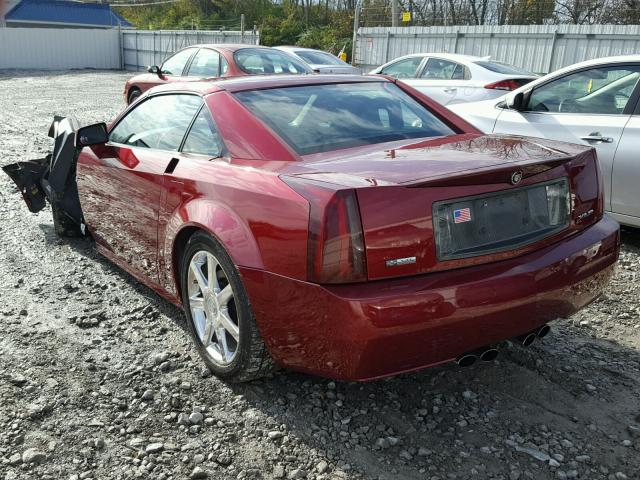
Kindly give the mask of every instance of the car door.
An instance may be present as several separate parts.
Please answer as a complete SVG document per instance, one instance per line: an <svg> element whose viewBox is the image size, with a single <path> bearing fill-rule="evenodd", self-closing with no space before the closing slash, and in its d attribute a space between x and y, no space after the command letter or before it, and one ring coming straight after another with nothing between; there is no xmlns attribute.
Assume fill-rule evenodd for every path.
<svg viewBox="0 0 640 480"><path fill-rule="evenodd" d="M108 143L95 148L78 161L77 181L86 224L98 244L135 270L154 282L158 282L157 255L157 229L159 212L164 189L163 176L172 159L176 153L193 118L202 103L200 96L184 94L163 94L149 97L127 112L110 131Z"/></svg>
<svg viewBox="0 0 640 480"><path fill-rule="evenodd" d="M170 289L172 282L171 278L173 266L169 256L170 252L162 251L165 243L165 235L172 215L184 201L202 194L194 180L201 178L206 171L207 178L213 181L217 178L231 179L230 171L233 167L222 157L226 154L226 149L206 105L202 105L187 134L179 153L175 154L171 168L164 173L164 180L166 195L160 212L158 234L160 249L159 262L161 278L159 282Z"/></svg>
<svg viewBox="0 0 640 480"><path fill-rule="evenodd" d="M452 61L435 57L429 57L416 79L408 82L412 86L436 101L444 105L455 103L457 98L464 99L464 87L468 85L470 76L467 68L462 64Z"/></svg>
<svg viewBox="0 0 640 480"><path fill-rule="evenodd" d="M537 86L529 93L523 111L501 109L494 128L494 133L510 133L541 137L595 146L604 178L606 210L611 210L611 197L612 173L615 154L620 142L624 128L631 117L630 110L635 102L630 100L636 93L640 69L638 65L615 64L606 66L596 66L575 71Z"/></svg>
<svg viewBox="0 0 640 480"><path fill-rule="evenodd" d="M190 62L185 75L192 78L212 78L221 76L221 54L215 50L201 47Z"/></svg>
<svg viewBox="0 0 640 480"><path fill-rule="evenodd" d="M416 75L426 56L418 55L411 57L400 59L380 69L378 73L390 76L401 80L414 78Z"/></svg>
<svg viewBox="0 0 640 480"><path fill-rule="evenodd" d="M614 159L611 186L611 211L619 215L618 220L623 223L640 227L640 102L638 102L634 113L626 124L617 150Z"/></svg>

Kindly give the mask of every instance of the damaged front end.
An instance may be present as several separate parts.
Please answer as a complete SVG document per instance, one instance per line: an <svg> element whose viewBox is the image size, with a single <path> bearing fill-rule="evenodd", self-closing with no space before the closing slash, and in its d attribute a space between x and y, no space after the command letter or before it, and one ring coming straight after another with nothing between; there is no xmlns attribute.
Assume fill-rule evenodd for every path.
<svg viewBox="0 0 640 480"><path fill-rule="evenodd" d="M73 236L84 233L84 225L76 181L76 167L78 155L82 147L76 147L76 133L79 126L74 118L55 116L48 133L55 141L52 153L43 158L15 163L2 167L18 187L30 211L36 213L45 208L47 200L51 205L56 233L62 236Z"/></svg>

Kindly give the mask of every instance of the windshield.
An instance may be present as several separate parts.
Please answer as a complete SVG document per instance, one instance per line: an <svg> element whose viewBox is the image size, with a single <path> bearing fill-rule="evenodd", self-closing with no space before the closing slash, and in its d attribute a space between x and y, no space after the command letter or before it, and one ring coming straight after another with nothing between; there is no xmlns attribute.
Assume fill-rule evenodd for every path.
<svg viewBox="0 0 640 480"><path fill-rule="evenodd" d="M521 75L536 76L535 74L526 70L504 63L492 61L476 61L475 64L486 69L496 73L510 75Z"/></svg>
<svg viewBox="0 0 640 480"><path fill-rule="evenodd" d="M449 135L455 133L432 113L392 83L382 82L331 84L240 92L235 95L244 105L269 126L298 153L303 155L398 140Z"/></svg>
<svg viewBox="0 0 640 480"><path fill-rule="evenodd" d="M313 65L337 65L341 66L345 64L334 56L330 54L319 51L299 50L295 52L295 53L306 62Z"/></svg>
<svg viewBox="0 0 640 480"><path fill-rule="evenodd" d="M234 58L236 63L240 69L249 74L288 74L311 73L310 68L293 56L274 49L260 48L245 48L235 51Z"/></svg>

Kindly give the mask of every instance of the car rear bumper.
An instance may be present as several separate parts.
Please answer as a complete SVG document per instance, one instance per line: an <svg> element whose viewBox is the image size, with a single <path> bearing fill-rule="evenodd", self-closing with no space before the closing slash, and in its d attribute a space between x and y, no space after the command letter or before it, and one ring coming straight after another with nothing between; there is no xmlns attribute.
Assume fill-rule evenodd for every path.
<svg viewBox="0 0 640 480"><path fill-rule="evenodd" d="M550 247L516 258L491 264L405 278L339 286L321 286L254 269L240 268L260 331L276 362L291 369L344 380L366 380L413 370L450 361L465 352L528 332L556 318L569 316L597 298L612 275L619 250L619 226L611 217L605 216L599 222L577 234Z"/></svg>

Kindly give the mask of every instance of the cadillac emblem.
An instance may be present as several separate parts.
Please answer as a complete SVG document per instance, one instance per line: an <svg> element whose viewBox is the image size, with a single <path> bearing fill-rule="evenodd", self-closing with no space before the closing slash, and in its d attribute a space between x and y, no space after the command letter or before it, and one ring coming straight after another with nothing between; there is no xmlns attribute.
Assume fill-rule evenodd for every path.
<svg viewBox="0 0 640 480"><path fill-rule="evenodd" d="M511 176L511 183L514 185L520 183L523 177L523 173L520 171L515 171Z"/></svg>

